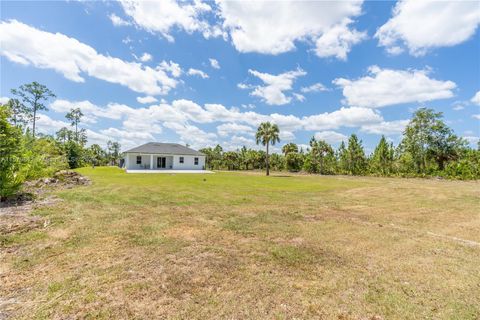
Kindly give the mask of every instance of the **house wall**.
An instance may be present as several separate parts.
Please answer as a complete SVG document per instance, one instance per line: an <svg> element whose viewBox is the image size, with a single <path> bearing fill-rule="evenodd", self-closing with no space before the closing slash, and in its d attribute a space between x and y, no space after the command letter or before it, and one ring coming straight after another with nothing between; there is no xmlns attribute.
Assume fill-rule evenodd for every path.
<svg viewBox="0 0 480 320"><path fill-rule="evenodd" d="M153 154L153 169L157 171L157 158L164 156L166 157L166 167L164 170L172 169L177 170L200 170L205 169L205 156L197 156L183 155L184 159L184 164L180 163L179 158L180 160L181 155L165 155ZM143 169L150 169L150 154L137 154L129 153L125 155L125 168L128 170ZM142 164L136 164L136 157L141 155L142 159ZM199 161L198 165L194 164L194 157L198 157Z"/></svg>
<svg viewBox="0 0 480 320"><path fill-rule="evenodd" d="M181 155L174 155L173 158L173 169L178 170L201 170L205 169L205 156L196 156L184 155L184 164L180 163L180 159ZM199 161L198 165L194 165L194 157L198 157Z"/></svg>
<svg viewBox="0 0 480 320"><path fill-rule="evenodd" d="M131 154L127 154L125 158L125 165L126 169L145 169L146 165L146 169L150 169L150 155ZM136 160L137 156L141 156L142 158L142 163L140 164L136 164Z"/></svg>

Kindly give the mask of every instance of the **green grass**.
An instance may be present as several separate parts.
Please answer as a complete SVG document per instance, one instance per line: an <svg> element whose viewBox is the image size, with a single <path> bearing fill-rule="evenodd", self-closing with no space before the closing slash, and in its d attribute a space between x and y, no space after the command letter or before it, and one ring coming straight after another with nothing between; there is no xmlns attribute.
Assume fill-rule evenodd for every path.
<svg viewBox="0 0 480 320"><path fill-rule="evenodd" d="M0 296L9 301L8 315L18 319L83 318L97 319L126 318L150 319L155 318L203 319L208 318L290 318L366 319L377 316L387 319L480 319L480 195L479 182L468 182L386 178L279 175L268 177L253 173L219 173L208 175L182 174L126 174L118 168L92 168L77 170L92 179L93 185L55 192L63 201L52 207L39 209L34 213L49 221L48 227L0 236L2 254Z"/></svg>

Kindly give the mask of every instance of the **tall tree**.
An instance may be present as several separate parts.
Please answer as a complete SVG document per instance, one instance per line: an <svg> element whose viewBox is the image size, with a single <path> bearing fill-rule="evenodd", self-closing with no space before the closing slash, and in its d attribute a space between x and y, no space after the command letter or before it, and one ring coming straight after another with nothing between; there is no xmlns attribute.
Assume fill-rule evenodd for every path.
<svg viewBox="0 0 480 320"><path fill-rule="evenodd" d="M345 145L344 141L342 141L337 151L337 155L338 165L339 168L341 173L346 174L344 173L348 173L348 152Z"/></svg>
<svg viewBox="0 0 480 320"><path fill-rule="evenodd" d="M349 173L355 175L359 175L364 173L366 165L366 159L364 150L362 145L362 141L358 139L358 137L354 134L352 134L349 139L348 143L347 154L348 154L347 167Z"/></svg>
<svg viewBox="0 0 480 320"><path fill-rule="evenodd" d="M256 143L266 146L266 175L269 176L269 144L275 145L276 142L280 142L279 133L279 129L277 125L269 122L261 123L257 130L256 135Z"/></svg>
<svg viewBox="0 0 480 320"><path fill-rule="evenodd" d="M436 112L432 109L425 108L421 108L415 112L413 117L405 129L404 133L404 137L399 147L403 153L407 153L412 157L416 173L427 173L429 162L433 162L439 170L443 170L447 161L456 160L461 152L466 148L466 142L462 139L457 137L449 127L442 120L443 116L441 112Z"/></svg>
<svg viewBox="0 0 480 320"><path fill-rule="evenodd" d="M36 122L37 118L37 112L43 110L48 110L44 103L46 103L50 98L54 98L55 94L44 85L40 84L37 82L33 82L31 83L22 85L17 89L12 89L11 93L21 98L25 107L26 112L32 120L32 134L35 139Z"/></svg>
<svg viewBox="0 0 480 320"><path fill-rule="evenodd" d="M83 113L81 112L80 108L75 108L70 110L70 112L66 114L66 118L71 121L71 125L74 127L75 131L74 130L75 135L74 136L77 143L79 142L79 137L78 124L79 124L82 117L83 117Z"/></svg>
<svg viewBox="0 0 480 320"><path fill-rule="evenodd" d="M317 172L321 174L330 174L334 173L335 167L334 169L335 163L334 150L326 141L322 140L316 140L313 136L310 142L310 148L311 146L310 155L310 160L313 172Z"/></svg>
<svg viewBox="0 0 480 320"><path fill-rule="evenodd" d="M386 139L383 134L370 160L370 171L373 173L379 173L382 175L387 175L391 173L393 168L394 156L394 149L392 144L388 144Z"/></svg>

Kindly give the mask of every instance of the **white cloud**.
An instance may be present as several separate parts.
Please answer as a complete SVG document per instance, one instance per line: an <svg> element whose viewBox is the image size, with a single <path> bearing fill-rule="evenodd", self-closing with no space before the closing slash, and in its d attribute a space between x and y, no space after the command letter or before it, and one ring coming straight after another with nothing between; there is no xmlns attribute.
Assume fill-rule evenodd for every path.
<svg viewBox="0 0 480 320"><path fill-rule="evenodd" d="M100 133L112 137L116 137L117 139L122 138L136 141L140 140L142 141L149 140L151 141L155 139L149 131L130 131L120 130L116 128L109 128L107 129L100 130ZM162 132L157 132L160 133Z"/></svg>
<svg viewBox="0 0 480 320"><path fill-rule="evenodd" d="M216 69L220 69L220 65L218 61L218 60L211 58L209 60L211 67L215 68Z"/></svg>
<svg viewBox="0 0 480 320"><path fill-rule="evenodd" d="M47 115L43 114L38 114L38 118L36 121L36 129L39 132L46 134L54 134L59 130L64 127L70 127L70 123L64 122L66 121L56 120L51 118Z"/></svg>
<svg viewBox="0 0 480 320"><path fill-rule="evenodd" d="M367 133L381 135L394 135L402 133L409 122L409 120L396 120L394 121L384 121L377 123L363 125L360 130Z"/></svg>
<svg viewBox="0 0 480 320"><path fill-rule="evenodd" d="M392 18L385 24L378 29L375 36L379 41L379 45L386 47L387 51L392 54L397 54L403 51L403 47L407 47L411 55L419 56L423 55L430 49L438 47L447 47L459 44L467 40L473 36L480 22L480 11L478 1L429 1L405 0L397 3L393 11Z"/></svg>
<svg viewBox="0 0 480 320"><path fill-rule="evenodd" d="M254 139L248 138L242 136L234 135L233 137L232 135L231 142L232 144L236 144L238 146L234 149L238 149L242 146L254 147L257 146ZM229 149L232 150L233 148Z"/></svg>
<svg viewBox="0 0 480 320"><path fill-rule="evenodd" d="M105 108L101 108L87 100L81 101L71 101L60 99L58 99L51 103L49 107L56 112L65 114L69 112L74 108L80 108L84 116L81 120L84 123L96 123L99 117L117 120L121 118L121 115L123 111L122 109L117 109L115 104L110 104Z"/></svg>
<svg viewBox="0 0 480 320"><path fill-rule="evenodd" d="M315 51L319 57L337 57L335 58L346 61L347 55L350 51L352 46L367 38L366 32L360 32L353 29L349 29L348 25L352 23L352 19L344 19L343 22L333 27L326 32L319 38L315 42L316 46Z"/></svg>
<svg viewBox="0 0 480 320"><path fill-rule="evenodd" d="M0 97L0 104L6 104L10 99L9 97Z"/></svg>
<svg viewBox="0 0 480 320"><path fill-rule="evenodd" d="M477 91L475 95L472 97L470 101L475 104L479 106L480 106L480 91Z"/></svg>
<svg viewBox="0 0 480 320"><path fill-rule="evenodd" d="M301 102L305 101L305 99L306 99L304 95L298 93L294 93L292 94L295 99Z"/></svg>
<svg viewBox="0 0 480 320"><path fill-rule="evenodd" d="M468 141L468 143L472 145L476 145L480 140L480 137L476 136L464 136L463 138Z"/></svg>
<svg viewBox="0 0 480 320"><path fill-rule="evenodd" d="M342 141L346 141L349 140L347 136L337 132L333 131L322 131L320 132L316 132L314 135L315 139L319 140L323 140L330 144L334 144L338 143Z"/></svg>
<svg viewBox="0 0 480 320"><path fill-rule="evenodd" d="M250 135L254 135L255 131L252 127L235 123L226 123L218 126L217 127L217 131L219 135L220 136L225 137L230 136L236 134Z"/></svg>
<svg viewBox="0 0 480 320"><path fill-rule="evenodd" d="M187 73L188 75L195 76L199 76L204 79L205 79L209 78L208 74L200 70L192 68L190 68Z"/></svg>
<svg viewBox="0 0 480 320"><path fill-rule="evenodd" d="M279 136L282 142L283 141L293 141L295 140L295 136L293 132L284 130L282 130L281 132L280 130Z"/></svg>
<svg viewBox="0 0 480 320"><path fill-rule="evenodd" d="M178 63L174 63L173 61L166 62L168 61L163 61L159 64L159 68L170 73L173 77L177 78L181 75L183 71Z"/></svg>
<svg viewBox="0 0 480 320"><path fill-rule="evenodd" d="M255 109L256 107L255 105L251 104L242 104L241 107L245 109Z"/></svg>
<svg viewBox="0 0 480 320"><path fill-rule="evenodd" d="M198 1L194 1L193 3L179 2L172 0L153 1L129 0L122 0L121 3L126 15L130 16L136 25L152 33L158 33L162 35L169 41L174 41L173 37L170 33L171 29L176 28L183 30L189 33L196 31L203 32L205 37L222 35L217 28L211 27L205 19L202 19L202 15L211 11L211 7L206 3Z"/></svg>
<svg viewBox="0 0 480 320"><path fill-rule="evenodd" d="M147 53L143 53L143 54L139 59L140 61L145 62L151 61L153 58L151 54Z"/></svg>
<svg viewBox="0 0 480 320"><path fill-rule="evenodd" d="M262 80L265 86L250 86L243 84L239 84L238 87L242 89L253 88L253 90L250 95L259 97L266 103L270 105L283 105L291 102L292 97L285 95L284 91L288 91L292 90L293 83L295 79L301 76L305 76L307 73L299 68L296 70L286 72L278 75L274 75L266 73L262 73L258 71L249 69L249 73L257 77Z"/></svg>
<svg viewBox="0 0 480 320"><path fill-rule="evenodd" d="M462 110L468 105L468 101L455 101L452 105L452 109L456 111L458 111Z"/></svg>
<svg viewBox="0 0 480 320"><path fill-rule="evenodd" d="M187 143L193 147L196 148L209 145L213 145L217 143L216 134L207 132L193 125L189 124L183 124L175 122L165 122L164 125L165 127L175 131L180 137L182 143L186 144Z"/></svg>
<svg viewBox="0 0 480 320"><path fill-rule="evenodd" d="M130 22L123 19L117 16L117 15L113 13L108 16L111 21L112 22L114 26L128 26L132 24Z"/></svg>
<svg viewBox="0 0 480 320"><path fill-rule="evenodd" d="M154 97L150 96L146 96L144 97L137 97L136 99L139 103L146 104L153 103L159 101Z"/></svg>
<svg viewBox="0 0 480 320"><path fill-rule="evenodd" d="M378 108L391 105L414 102L423 102L449 98L454 95L452 90L456 88L456 84L451 81L440 81L428 77L429 70L402 70L382 69L377 66L373 66L369 68L369 75L355 80L350 80L342 78L336 79L332 82L342 88L345 99L345 103L351 106L355 106L371 108Z"/></svg>
<svg viewBox="0 0 480 320"><path fill-rule="evenodd" d="M316 47L317 54L323 57L332 56L343 58L349 50L351 46L361 40L363 33L347 29L351 18L361 14L362 1L280 1L276 2L264 1L218 1L220 11L219 15L223 20L223 27L228 31L234 46L239 52L254 52L266 54L278 54L294 50L296 41L311 43L319 42ZM325 49L319 47L325 45Z"/></svg>
<svg viewBox="0 0 480 320"><path fill-rule="evenodd" d="M320 83L316 83L307 87L303 87L301 88L301 92L305 93L318 92L324 91L328 91L329 89L324 86L324 85Z"/></svg>
<svg viewBox="0 0 480 320"><path fill-rule="evenodd" d="M82 73L108 82L120 84L129 88L134 91L152 95L159 94L166 94L177 85L177 80L170 78L161 68L153 69L134 62L127 62L117 58L100 54L93 48L65 35L58 33L51 33L34 28L15 20L0 23L0 41L2 45L0 49L0 54L13 62L25 65L32 65L38 68L47 69L52 69L62 74L65 78L77 82L85 82Z"/></svg>
<svg viewBox="0 0 480 320"><path fill-rule="evenodd" d="M480 114L476 114L472 115L472 119L473 118L480 120Z"/></svg>
<svg viewBox="0 0 480 320"><path fill-rule="evenodd" d="M380 114L373 110L368 108L352 107L348 108L342 107L341 109L328 113L324 113L307 117L304 118L304 125L306 130L321 130L336 129L343 126L348 127L356 127L376 123L384 121Z"/></svg>

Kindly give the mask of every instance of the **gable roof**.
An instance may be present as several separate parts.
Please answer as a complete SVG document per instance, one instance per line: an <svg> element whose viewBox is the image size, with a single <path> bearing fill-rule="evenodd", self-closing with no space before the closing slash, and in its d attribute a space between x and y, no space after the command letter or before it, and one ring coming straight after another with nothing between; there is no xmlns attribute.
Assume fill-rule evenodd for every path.
<svg viewBox="0 0 480 320"><path fill-rule="evenodd" d="M203 156L204 154L200 152L182 145L174 143L166 143L150 142L123 152L126 153L138 153L161 154L165 154L186 155L194 155Z"/></svg>

